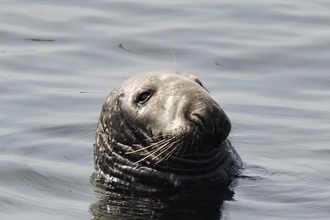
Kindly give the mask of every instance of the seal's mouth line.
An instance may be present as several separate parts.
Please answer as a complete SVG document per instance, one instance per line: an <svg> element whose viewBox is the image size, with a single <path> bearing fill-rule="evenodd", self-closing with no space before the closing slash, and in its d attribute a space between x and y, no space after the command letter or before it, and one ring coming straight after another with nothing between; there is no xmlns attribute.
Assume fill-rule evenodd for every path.
<svg viewBox="0 0 330 220"><path fill-rule="evenodd" d="M125 155L139 155L143 158L141 158L133 163L138 163L147 160L149 157L151 161L156 161L155 164L157 164L164 160L166 160L171 157L171 155L183 144L177 143L181 140L173 140L173 138L166 138L156 142L150 143L149 145L145 146L141 144L134 144L132 148L131 146L128 151L125 152Z"/></svg>
<svg viewBox="0 0 330 220"><path fill-rule="evenodd" d="M196 152L190 154L186 154L179 157L177 155L173 155L173 147L169 152L164 155L165 152L161 152L157 155L156 152L144 154L138 154L143 157L138 159L136 156L137 154L133 154L132 150L133 151L132 147L121 143L117 142L119 152L122 152L126 150L127 154L124 155L131 155L135 157L129 157L132 164L140 164L141 162L145 162L148 164L152 164L156 165L162 162L166 163L168 167L169 166L176 166L179 164L188 168L198 167L202 168L203 167L209 167L213 166L218 163L225 154L222 154L223 150L226 150L222 147L213 150L207 154L200 154ZM138 145L140 149L134 150L135 152L138 151L141 153L141 151L145 150L145 147ZM172 147L173 143L169 143L163 146L168 148ZM112 148L108 144L109 149ZM157 152L161 150L157 149Z"/></svg>
<svg viewBox="0 0 330 220"><path fill-rule="evenodd" d="M127 154L134 154L139 152L144 151L151 148L156 147L157 147L158 143L153 143L149 145L150 146L143 147L139 149L126 152L124 153ZM133 144L133 146L138 147L142 146L138 144ZM162 141L166 141L164 138Z"/></svg>
<svg viewBox="0 0 330 220"><path fill-rule="evenodd" d="M151 159L153 160L158 159L160 155L164 153L164 151L165 151L171 147L172 146L168 146L169 144L171 145L171 143L166 143L160 147L157 148L149 152L146 156L139 160L133 163L138 163L148 158L149 157L153 158ZM160 160L155 163L156 164L160 162L160 161L164 159L162 157ZM165 149L165 150L163 149L164 147Z"/></svg>
<svg viewBox="0 0 330 220"><path fill-rule="evenodd" d="M222 146L226 142L216 143L214 142L203 144L203 141L196 131L197 130L193 130L188 133L183 131L182 135L177 136L171 135L165 135L165 137L162 135L158 136L159 139L160 137L164 138L156 142L152 142L145 145L141 144L133 144L131 147L127 146L126 151L122 152L126 155L132 155L135 159L132 161L135 165L144 161L156 165L166 161L168 163L174 163L182 161L187 161L196 162L200 160L207 160L222 151ZM186 139L190 139L192 141L187 142ZM199 150L197 147L203 148ZM214 148L215 145L219 147ZM147 140L143 141L147 143ZM188 145L189 149L187 151ZM209 146L213 146L212 148ZM150 141L152 140L148 139Z"/></svg>

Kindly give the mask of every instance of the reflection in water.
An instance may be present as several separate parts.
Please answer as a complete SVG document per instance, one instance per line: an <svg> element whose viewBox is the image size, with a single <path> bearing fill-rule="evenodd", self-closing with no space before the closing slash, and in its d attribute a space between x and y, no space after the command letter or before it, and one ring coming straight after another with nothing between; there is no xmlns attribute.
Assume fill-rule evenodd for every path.
<svg viewBox="0 0 330 220"><path fill-rule="evenodd" d="M220 219L224 200L232 200L234 193L231 188L236 184L230 182L220 185L202 189L180 190L163 190L159 192L147 192L135 191L131 189L120 189L113 187L106 186L94 178L97 175L92 175L91 180L92 184L97 187L96 193L100 195L99 200L90 206L90 211L94 217L94 219L174 219Z"/></svg>

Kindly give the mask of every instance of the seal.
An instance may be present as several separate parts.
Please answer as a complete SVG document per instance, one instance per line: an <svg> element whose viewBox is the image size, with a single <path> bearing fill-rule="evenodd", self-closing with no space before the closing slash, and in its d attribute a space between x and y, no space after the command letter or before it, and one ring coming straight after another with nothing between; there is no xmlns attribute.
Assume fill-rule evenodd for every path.
<svg viewBox="0 0 330 220"><path fill-rule="evenodd" d="M132 188L149 190L165 188L192 188L209 186L230 180L238 176L243 168L243 163L240 157L227 138L231 130L231 122L225 113L198 78L194 76L170 71L152 71L129 78L111 92L104 102L99 117L94 147L94 165L100 179L111 185L118 185Z"/></svg>

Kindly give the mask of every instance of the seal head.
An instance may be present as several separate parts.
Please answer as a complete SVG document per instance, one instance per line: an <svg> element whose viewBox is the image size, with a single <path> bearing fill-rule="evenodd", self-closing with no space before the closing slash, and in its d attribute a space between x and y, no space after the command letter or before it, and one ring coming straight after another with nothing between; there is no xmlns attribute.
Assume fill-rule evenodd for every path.
<svg viewBox="0 0 330 220"><path fill-rule="evenodd" d="M231 124L227 115L195 76L168 71L154 71L134 76L124 82L112 91L103 104L99 119L94 146L94 156L95 168L102 179L111 184L119 184L130 187L143 189L152 188L184 188L201 187L229 180L239 174L243 164L239 156L227 138L231 130Z"/></svg>

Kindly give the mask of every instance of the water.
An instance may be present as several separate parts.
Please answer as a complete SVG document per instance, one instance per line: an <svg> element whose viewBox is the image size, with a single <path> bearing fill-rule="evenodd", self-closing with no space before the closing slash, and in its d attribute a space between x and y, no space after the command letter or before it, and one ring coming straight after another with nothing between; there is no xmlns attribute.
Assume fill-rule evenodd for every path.
<svg viewBox="0 0 330 220"><path fill-rule="evenodd" d="M218 2L210 1L73 1L5 0L0 3L0 219L94 219L171 219L178 217L189 219L326 219L330 216L330 115L330 4L326 1L224 1ZM98 114L103 101L112 88L131 75L155 69L177 70L198 76L230 117L234 128L230 139L248 167L243 176L226 191L213 189L149 195L122 191L107 191L92 184L93 162L92 147Z"/></svg>

